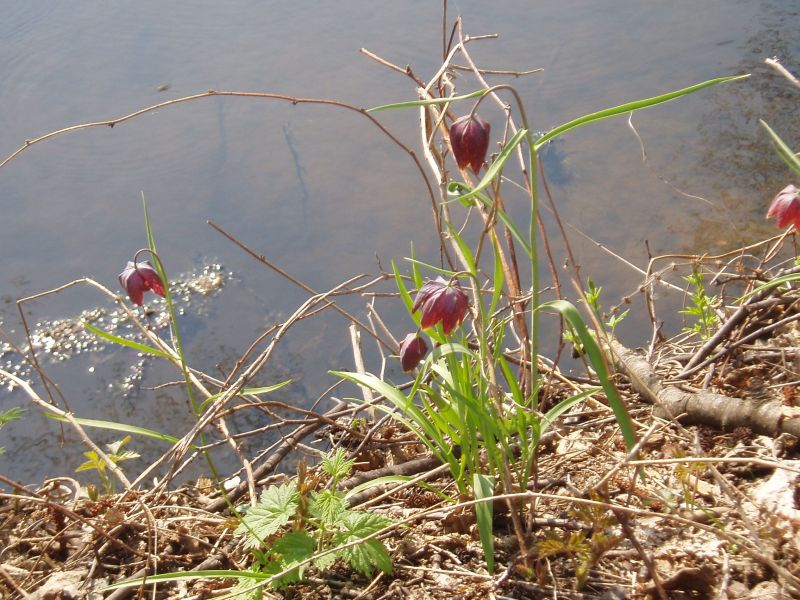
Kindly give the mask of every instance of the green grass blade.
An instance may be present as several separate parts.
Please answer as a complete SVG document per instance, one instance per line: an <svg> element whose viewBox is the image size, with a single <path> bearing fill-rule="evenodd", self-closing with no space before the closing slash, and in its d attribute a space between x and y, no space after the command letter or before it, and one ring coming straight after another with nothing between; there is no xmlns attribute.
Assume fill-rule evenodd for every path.
<svg viewBox="0 0 800 600"><path fill-rule="evenodd" d="M520 144L528 133L527 129L518 129L516 134L512 137L498 155L494 162L490 166L477 186L470 191L462 195L457 195L460 201L465 202L474 197L489 186L494 179L502 170L506 162L511 156L516 147ZM448 194L458 194L463 185L459 186L456 182L452 182L448 187Z"/></svg>
<svg viewBox="0 0 800 600"><path fill-rule="evenodd" d="M436 429L417 406L412 403L401 391L377 377L368 373L363 374L335 371L329 371L334 375L351 381L361 386L370 388L387 399L400 411L416 424L430 442L435 442L438 446L443 443Z"/></svg>
<svg viewBox="0 0 800 600"><path fill-rule="evenodd" d="M493 506L491 501L476 504L475 508L477 524L488 572L493 574L494 566L493 521ZM493 497L494 478L476 472L473 476L473 487L476 501Z"/></svg>
<svg viewBox="0 0 800 600"><path fill-rule="evenodd" d="M522 233L511 218L505 211L499 209L495 212L505 226L509 229L513 236L522 246L529 258L531 254L531 248L529 243ZM455 195L460 199L466 196L471 190L464 183L455 181L448 184L448 194ZM494 202L484 195L479 193L474 196L491 210L494 208Z"/></svg>
<svg viewBox="0 0 800 600"><path fill-rule="evenodd" d="M149 429L122 423L107 421L73 417L75 422L83 426L118 431L130 434L146 437L167 443L174 444L178 443L180 439L176 437L165 434ZM62 422L69 422L67 418L61 415L53 413L44 413L47 418Z"/></svg>
<svg viewBox="0 0 800 600"><path fill-rule="evenodd" d="M650 98L638 100L585 115L556 127L539 138L533 146L536 151L545 144L566 132L589 123L662 104L700 90L719 84L748 78L750 74L743 75L722 77L713 79L678 90Z"/></svg>
<svg viewBox="0 0 800 600"><path fill-rule="evenodd" d="M775 144L778 154L791 169L800 175L800 159L765 121L760 119L759 122L767 131Z"/></svg>
<svg viewBox="0 0 800 600"><path fill-rule="evenodd" d="M600 349L595 340L587 328L580 314L574 305L564 300L555 300L540 305L544 309L553 309L557 311L568 321L580 338L586 353L599 379L618 424L628 449L632 449L636 443L636 437L632 422L625 406L616 389L610 380L605 360Z"/></svg>
<svg viewBox="0 0 800 600"><path fill-rule="evenodd" d="M263 580L269 579L269 575L250 571L228 570L202 570L198 571L176 572L151 575L143 578L131 579L115 583L100 589L101 592L117 589L131 587L136 587L146 584L160 582L169 582L178 581L184 579L215 578L220 579L229 578Z"/></svg>
<svg viewBox="0 0 800 600"><path fill-rule="evenodd" d="M396 262L392 261L392 267L395 280L398 290L409 314L413 317L412 309L414 302L397 268ZM419 324L420 318L416 318L415 321L418 326Z"/></svg>
<svg viewBox="0 0 800 600"><path fill-rule="evenodd" d="M82 323L84 327L94 334L111 342L137 350L146 353L170 360L176 360L177 358L149 346L126 339L106 332L84 321Z"/></svg>
<svg viewBox="0 0 800 600"><path fill-rule="evenodd" d="M489 91L489 88L484 88L464 95L442 98L401 102L382 105L368 109L364 112L370 113L396 109L413 108L415 107L450 103L456 101L464 100L478 97L483 95Z"/></svg>
<svg viewBox="0 0 800 600"><path fill-rule="evenodd" d="M544 416L541 421L540 428L540 435L544 433L549 426L554 422L565 412L570 408L593 394L597 393L602 388L592 388L562 401L551 408Z"/></svg>
<svg viewBox="0 0 800 600"><path fill-rule="evenodd" d="M445 276L451 278L455 276L456 272L451 270L438 267L413 258L406 257L405 259L411 263L421 266L427 269Z"/></svg>
<svg viewBox="0 0 800 600"><path fill-rule="evenodd" d="M235 396L252 395L258 395L275 391L282 388L294 381L290 379L271 386L252 388L244 388ZM225 392L219 392L205 399L200 405L198 410L200 412L204 411L206 407L222 396Z"/></svg>

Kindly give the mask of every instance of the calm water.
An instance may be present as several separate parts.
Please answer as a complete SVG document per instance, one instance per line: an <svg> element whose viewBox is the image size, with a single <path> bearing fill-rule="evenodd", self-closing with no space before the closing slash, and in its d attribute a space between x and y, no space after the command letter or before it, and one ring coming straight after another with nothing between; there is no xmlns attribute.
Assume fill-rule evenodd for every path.
<svg viewBox="0 0 800 600"><path fill-rule="evenodd" d="M228 368L264 328L292 313L306 295L247 256L205 224L211 219L316 289L323 290L358 272L376 272L375 253L385 265L406 255L412 239L421 257L436 256L425 192L409 160L362 118L334 109L230 98L213 98L162 110L116 127L72 133L32 147L0 171L0 320L17 341L22 341L14 300L87 275L117 290L116 275L145 240L139 192L147 195L161 252L172 275L197 272L209 264L223 264L227 282L221 291L188 308L182 322L191 363L209 372ZM654 170L683 191L712 200L716 208L678 194L642 164L639 144L622 118L571 134L552 148L546 162L563 218L638 265L646 265L646 240L653 252L726 250L773 231L762 219L771 196L791 180L756 122L765 117L787 140L800 141L796 91L761 62L778 54L790 69L800 72L800 17L796 0L557 1L537 2L499 1L451 3L450 14L463 14L468 33L500 33L500 40L474 43L470 51L482 67L513 69L544 67L545 73L515 81L537 129L545 129L586 112L720 76L751 71L751 80L711 90L634 117ZM0 155L7 156L26 140L69 125L116 117L164 100L212 89L260 91L335 98L366 107L415 97L412 82L360 56L362 46L401 65L410 64L423 79L432 75L441 60L440 8L429 2L193 2L191 7L159 2L6 2L0 23ZM141 424L180 435L191 421L177 391L145 389L176 376L159 363L144 363L141 381L122 387L138 358L124 351L82 354L66 361L45 360L45 366L79 416ZM333 316L297 327L258 383L291 377L298 381L281 399L307 405L331 383L327 369L353 367L346 322ZM53 473L70 473L81 461L82 448L68 434L62 447L58 428L32 408L23 421L0 431L0 472L30 483ZM640 277L597 252L594 245L577 236L573 239L585 271L605 287L609 305L636 289ZM71 317L107 302L90 290L73 290L28 306L32 323ZM415 113L386 114L383 121L411 145L417 142ZM640 305L623 327L623 338L636 346L650 335ZM0 410L29 403L21 393L2 390ZM400 336L409 322L399 315L387 317ZM141 442L137 447L149 459L156 450ZM97 441L108 442L117 436L95 431ZM250 449L269 442L258 438Z"/></svg>

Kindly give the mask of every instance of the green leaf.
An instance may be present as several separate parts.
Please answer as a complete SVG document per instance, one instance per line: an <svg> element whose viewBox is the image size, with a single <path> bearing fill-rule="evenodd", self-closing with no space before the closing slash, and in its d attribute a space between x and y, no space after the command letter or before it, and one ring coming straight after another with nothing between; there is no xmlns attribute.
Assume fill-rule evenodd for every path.
<svg viewBox="0 0 800 600"><path fill-rule="evenodd" d="M254 582L249 578L239 578L234 586L228 590L226 597L230 599L241 600L263 600L263 587L257 587L253 590ZM261 566L256 563L249 568L249 572L261 574Z"/></svg>
<svg viewBox="0 0 800 600"><path fill-rule="evenodd" d="M719 84L748 78L750 74L743 75L722 77L713 79L685 88L657 96L631 102L588 114L563 124L551 130L539 138L534 145L534 150L538 151L543 145L568 131L589 123L662 104L708 87Z"/></svg>
<svg viewBox="0 0 800 600"><path fill-rule="evenodd" d="M256 581L262 581L269 577L259 572L231 570L198 570L200 571L176 572L149 575L144 578L127 579L102 588L98 591L103 592L116 589L132 587L139 587L145 583L149 584L159 582L172 582L187 579L195 579L208 578L225 579L229 578L246 579L251 582Z"/></svg>
<svg viewBox="0 0 800 600"><path fill-rule="evenodd" d="M520 243L528 256L531 256L531 248L529 243L510 216L504 211L498 208L495 213L512 234L519 244ZM453 195L457 195L461 200L466 194L470 192L470 188L462 182L454 181L448 185L448 194ZM494 209L494 202L485 195L480 193L473 196L490 209Z"/></svg>
<svg viewBox="0 0 800 600"><path fill-rule="evenodd" d="M100 428L110 430L118 431L151 438L164 442L174 444L180 442L179 438L148 429L132 425L107 421L80 418L74 417L73 420L83 426ZM53 413L44 413L45 416L51 419L62 422L68 422L67 418L61 415ZM192 444L191 448L196 448Z"/></svg>
<svg viewBox="0 0 800 600"><path fill-rule="evenodd" d="M322 459L322 469L336 481L340 480L347 477L355 463L355 459L348 459L346 451L341 447L336 449L335 453L331 456L327 456Z"/></svg>
<svg viewBox="0 0 800 600"><path fill-rule="evenodd" d="M82 323L85 328L96 335L114 343L124 346L146 353L170 360L175 360L178 358L146 345L111 334L99 329L87 322L83 321Z"/></svg>
<svg viewBox="0 0 800 600"><path fill-rule="evenodd" d="M105 462L100 459L98 454L94 451L87 451L83 453L88 460L75 469L75 472L79 472L97 469L98 470L104 470L106 466Z"/></svg>
<svg viewBox="0 0 800 600"><path fill-rule="evenodd" d="M494 569L493 516L493 503L490 501L476 504L475 509L477 524L488 572L491 574ZM473 487L476 501L493 497L494 483L494 478L478 473L473 473Z"/></svg>
<svg viewBox="0 0 800 600"><path fill-rule="evenodd" d="M800 160L795 152L793 152L783 140L772 129L764 120L759 119L760 124L764 127L772 138L779 156L788 166L798 174L800 174Z"/></svg>
<svg viewBox="0 0 800 600"><path fill-rule="evenodd" d="M316 545L315 541L306 531L290 531L280 538L270 549L270 555L276 559L269 562L264 566L263 572L268 575L273 576L308 559L313 555ZM303 565L273 581L270 586L279 588L302 580L307 565Z"/></svg>
<svg viewBox="0 0 800 600"><path fill-rule="evenodd" d="M258 395L275 391L290 384L293 380L290 379L271 386L252 388L243 388L236 396L253 395ZM224 392L219 392L205 399L200 405L198 410L201 412L208 406L224 394Z"/></svg>
<svg viewBox="0 0 800 600"><path fill-rule="evenodd" d="M309 508L312 515L316 517L327 527L331 527L336 525L339 519L346 509L343 496L339 493L331 489L327 489L313 495L311 504Z"/></svg>
<svg viewBox="0 0 800 600"><path fill-rule="evenodd" d="M738 302L742 302L755 295L765 290L780 286L787 283L791 283L800 280L800 273L793 273L777 277L776 277L765 283L755 288L740 298Z"/></svg>
<svg viewBox="0 0 800 600"><path fill-rule="evenodd" d="M423 106L442 104L446 104L455 101L469 99L481 96L488 92L490 88L484 88L465 95L441 98L401 102L382 105L368 109L365 112L369 113L395 109L408 108Z"/></svg>
<svg viewBox="0 0 800 600"><path fill-rule="evenodd" d="M544 433L550 425L558 419L563 413L576 404L601 390L601 388L592 388L566 399L552 407L544 416L541 421L540 430L540 435Z"/></svg>
<svg viewBox="0 0 800 600"><path fill-rule="evenodd" d="M628 449L632 449L636 443L636 437L632 422L624 404L610 380L605 360L599 347L594 338L588 330L580 314L572 304L564 300L554 300L541 305L541 309L556 309L569 322L580 338L586 353L599 379L616 419Z"/></svg>
<svg viewBox="0 0 800 600"><path fill-rule="evenodd" d="M377 377L368 373L363 374L332 371L330 372L335 375L352 381L359 385L367 387L382 395L407 417L406 422L411 421L418 427L412 428L424 442L434 443L441 447L443 442L439 433L422 411L409 400L401 391Z"/></svg>
<svg viewBox="0 0 800 600"><path fill-rule="evenodd" d="M5 411L0 412L0 427L12 421L20 419L26 410L26 409L19 407L13 407Z"/></svg>
<svg viewBox="0 0 800 600"><path fill-rule="evenodd" d="M374 567L387 574L391 574L392 570L391 559L386 548L380 540L370 539L356 545L341 550L341 555L350 565L354 569L367 577L371 577ZM343 515L340 522L342 530L336 538L336 546L360 540L383 529L392 523L391 519L372 513L350 511Z"/></svg>
<svg viewBox="0 0 800 600"><path fill-rule="evenodd" d="M271 486L263 491L257 504L249 508L244 517L242 522L235 530L235 534L246 536L245 546L249 548L259 547L265 539L274 534L294 518L299 504L299 494L294 484L287 483L279 486Z"/></svg>

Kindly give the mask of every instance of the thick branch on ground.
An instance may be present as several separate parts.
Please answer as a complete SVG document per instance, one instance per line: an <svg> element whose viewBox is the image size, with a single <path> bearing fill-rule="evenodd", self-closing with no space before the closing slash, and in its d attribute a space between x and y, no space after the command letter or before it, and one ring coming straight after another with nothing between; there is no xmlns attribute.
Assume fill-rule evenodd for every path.
<svg viewBox="0 0 800 600"><path fill-rule="evenodd" d="M784 406L777 402L735 398L707 391L688 392L662 382L648 361L638 354L612 339L609 344L616 364L629 378L633 387L648 402L656 406L656 415L668 419L678 418L685 423L710 425L723 430L731 430L737 427L747 427L756 433L775 436L785 432L800 437L800 412L795 408Z"/></svg>

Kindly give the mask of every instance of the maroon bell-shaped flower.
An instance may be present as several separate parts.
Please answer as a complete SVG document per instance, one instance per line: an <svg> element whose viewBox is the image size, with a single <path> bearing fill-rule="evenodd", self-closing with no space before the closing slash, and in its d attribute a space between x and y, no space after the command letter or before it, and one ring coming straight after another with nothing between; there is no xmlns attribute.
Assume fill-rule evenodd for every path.
<svg viewBox="0 0 800 600"><path fill-rule="evenodd" d="M777 194L773 200L766 216L768 218L777 217L777 227L782 228L792 223L796 230L800 231L800 190L795 185L790 184Z"/></svg>
<svg viewBox="0 0 800 600"><path fill-rule="evenodd" d="M428 351L427 343L415 333L409 333L404 339L400 345L399 354L403 370L407 372L410 371L416 367Z"/></svg>
<svg viewBox="0 0 800 600"><path fill-rule="evenodd" d="M468 164L477 175L485 159L488 150L490 134L490 125L485 121L476 115L466 115L457 119L451 126L449 131L450 141L454 156L459 168L464 169Z"/></svg>
<svg viewBox="0 0 800 600"><path fill-rule="evenodd" d="M451 331L463 321L468 307L468 298L456 278L448 282L440 276L434 280L430 280L423 285L418 292L411 312L421 311L421 328L426 329L441 323L445 334L449 335Z"/></svg>
<svg viewBox="0 0 800 600"><path fill-rule="evenodd" d="M129 297L134 304L141 306L143 305L143 300L144 292L149 290L162 297L165 296L164 286L162 281L152 264L148 261L144 261L138 262L128 261L126 267L119 276L119 280L122 287L126 289Z"/></svg>

